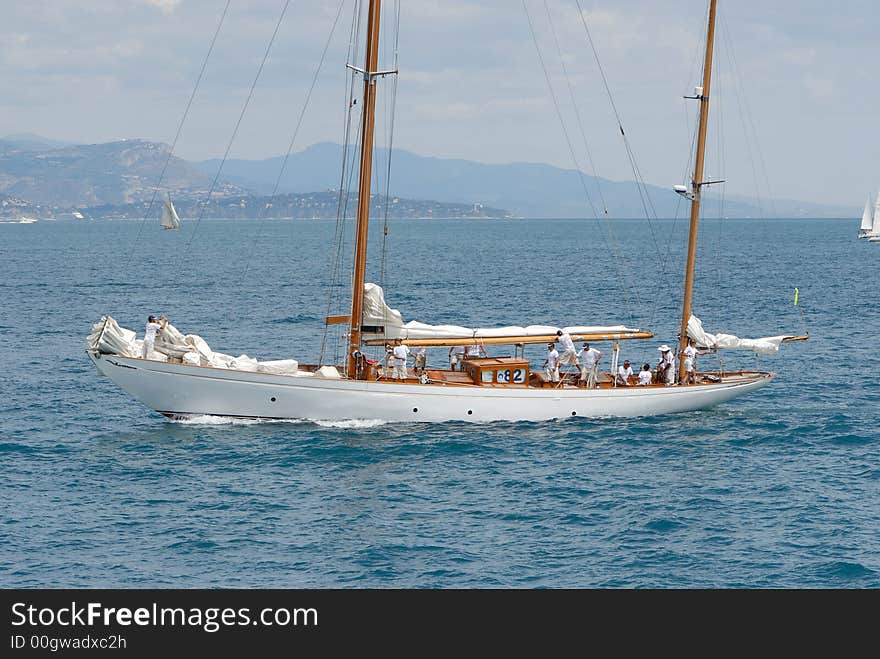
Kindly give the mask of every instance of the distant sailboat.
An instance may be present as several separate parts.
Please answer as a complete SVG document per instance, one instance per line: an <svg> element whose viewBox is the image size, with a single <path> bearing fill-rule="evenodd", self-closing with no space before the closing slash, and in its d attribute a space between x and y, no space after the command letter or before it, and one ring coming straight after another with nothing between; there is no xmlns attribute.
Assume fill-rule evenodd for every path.
<svg viewBox="0 0 880 659"><path fill-rule="evenodd" d="M871 201L869 196L866 201L859 230L858 237L861 238L868 238L872 233L873 223L871 209ZM878 195L878 200L880 200L880 195Z"/></svg>
<svg viewBox="0 0 880 659"><path fill-rule="evenodd" d="M179 228L180 224L180 220L172 202L170 195L166 194L164 199L161 220L161 225L163 229L175 230Z"/></svg>
<svg viewBox="0 0 880 659"><path fill-rule="evenodd" d="M870 230L865 235L868 239L869 242L880 242L880 192L878 192L873 214L873 221ZM864 224L864 217L863 222Z"/></svg>

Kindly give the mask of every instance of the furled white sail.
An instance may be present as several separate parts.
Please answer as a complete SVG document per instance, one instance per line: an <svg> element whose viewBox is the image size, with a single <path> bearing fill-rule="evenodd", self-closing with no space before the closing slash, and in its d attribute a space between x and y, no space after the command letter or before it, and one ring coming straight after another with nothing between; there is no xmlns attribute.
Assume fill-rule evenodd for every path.
<svg viewBox="0 0 880 659"><path fill-rule="evenodd" d="M385 302L383 289L376 284L366 283L364 289L363 333L371 338L412 340L431 339L491 339L509 337L521 337L554 335L559 328L572 335L577 340L577 335L636 333L640 330L621 325L613 326L578 326L562 327L544 325L514 326L491 328L473 328L450 325L431 325L415 321L404 322L399 310L389 308ZM385 330L370 331L374 328Z"/></svg>
<svg viewBox="0 0 880 659"><path fill-rule="evenodd" d="M871 232L874 221L872 217L870 195L866 201L863 213L859 232L861 236L863 236Z"/></svg>
<svg viewBox="0 0 880 659"><path fill-rule="evenodd" d="M177 213L171 200L170 195L166 195L163 204L161 220L161 226L165 229L178 229L180 225L180 221Z"/></svg>
<svg viewBox="0 0 880 659"><path fill-rule="evenodd" d="M780 346L786 338L794 338L795 335L784 335L751 339L743 339L733 335L720 333L716 334L707 333L703 328L702 323L697 317L690 315L687 332L689 337L694 339L700 348L734 350L749 350L759 354L772 354L778 352Z"/></svg>
<svg viewBox="0 0 880 659"><path fill-rule="evenodd" d="M213 351L201 336L189 334L185 336L170 324L157 333L154 349L149 358L154 361L175 361L189 365L283 375L298 375L298 361L293 359L261 361L243 354L237 357ZM110 316L106 316L93 325L92 332L87 339L87 347L101 354L129 357L141 357L142 341L136 338L136 332L122 327Z"/></svg>

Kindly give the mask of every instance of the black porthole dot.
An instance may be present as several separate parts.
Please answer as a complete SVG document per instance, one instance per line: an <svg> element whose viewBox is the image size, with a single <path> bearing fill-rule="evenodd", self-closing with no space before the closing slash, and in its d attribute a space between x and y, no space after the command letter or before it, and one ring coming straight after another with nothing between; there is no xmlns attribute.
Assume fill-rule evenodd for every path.
<svg viewBox="0 0 880 659"><path fill-rule="evenodd" d="M274 396L270 398L271 403L272 402L276 402L276 396L275 398Z"/></svg>
<svg viewBox="0 0 880 659"><path fill-rule="evenodd" d="M473 411L472 413L472 410L468 410L467 414L470 415L472 415Z"/></svg>
<svg viewBox="0 0 880 659"><path fill-rule="evenodd" d="M419 412L418 411L418 408L416 407L415 409L414 407L412 411L415 413Z"/></svg>
<svg viewBox="0 0 880 659"><path fill-rule="evenodd" d="M571 414L572 416L576 416L577 414L577 412L576 411L572 411Z"/></svg>

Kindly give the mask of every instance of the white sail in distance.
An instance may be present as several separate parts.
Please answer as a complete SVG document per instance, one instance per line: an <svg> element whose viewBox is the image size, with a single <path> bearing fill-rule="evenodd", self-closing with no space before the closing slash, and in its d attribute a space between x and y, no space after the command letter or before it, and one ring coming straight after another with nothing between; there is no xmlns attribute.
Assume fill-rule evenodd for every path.
<svg viewBox="0 0 880 659"><path fill-rule="evenodd" d="M170 195L166 194L163 203L163 207L161 219L161 226L165 229L175 230L179 228L180 224L180 220L175 209L170 197Z"/></svg>
<svg viewBox="0 0 880 659"><path fill-rule="evenodd" d="M873 220L871 232L871 237L880 237L880 191L878 193L875 204L873 216Z"/></svg>
<svg viewBox="0 0 880 659"><path fill-rule="evenodd" d="M866 201L859 230L859 236L864 237L869 234L870 234L873 226L873 222L871 210L871 202L870 195Z"/></svg>

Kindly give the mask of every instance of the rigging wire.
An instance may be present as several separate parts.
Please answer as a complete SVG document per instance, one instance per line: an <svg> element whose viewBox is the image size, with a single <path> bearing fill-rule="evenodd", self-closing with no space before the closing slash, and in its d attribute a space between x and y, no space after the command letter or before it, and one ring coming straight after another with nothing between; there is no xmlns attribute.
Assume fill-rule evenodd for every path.
<svg viewBox="0 0 880 659"><path fill-rule="evenodd" d="M391 104L388 134L386 183L385 190L385 201L380 270L380 284L384 291L385 285L387 245L390 196L390 183L392 163L398 82L398 75L394 75L391 92ZM393 54L393 69L398 71L399 61L399 42L400 8L401 2L396 2Z"/></svg>
<svg viewBox="0 0 880 659"><path fill-rule="evenodd" d="M665 288L670 288L668 282L671 275L669 268L673 246L679 244L674 233L678 221L683 199L679 196L666 244L666 249L661 261L661 269L658 279L663 283ZM696 153L696 147L699 129L699 109L695 114L692 120L688 111L688 103L684 102L684 111L687 125L692 126L691 141L682 177L683 181L693 181ZM707 35L704 33L692 58L688 80L693 80L699 54L705 51ZM710 5L707 1L704 14L704 24L708 23ZM698 79L702 80L703 76L704 63L699 67L700 75ZM655 319L657 311L656 308L652 315L651 323Z"/></svg>
<svg viewBox="0 0 880 659"><path fill-rule="evenodd" d="M276 196L297 138L314 89L321 71L339 19L346 0L340 0L339 5L321 54L319 62L314 74L297 121L295 128L291 137L277 177L267 203L260 213L260 221L245 262L244 270L241 277L242 282L247 275L253 253L262 231L271 202Z"/></svg>
<svg viewBox="0 0 880 659"><path fill-rule="evenodd" d="M584 148L601 203L604 215L609 216L609 210L596 173L596 168L583 125L579 107L576 100L557 33L552 17L547 0L544 0L544 6L545 10L554 40L572 105L584 146Z"/></svg>
<svg viewBox="0 0 880 659"><path fill-rule="evenodd" d="M192 105L218 37L228 12L232 0L227 0L214 33L183 114L180 120L173 140L168 152L149 203L148 207L141 222L125 263L125 268L129 265L142 232L146 220L151 214L157 195L165 176L166 172Z"/></svg>
<svg viewBox="0 0 880 659"><path fill-rule="evenodd" d="M587 201L599 228L602 228L598 214L591 198L565 123L558 100L553 87L545 61L540 49L532 20L526 4L526 0L522 0L522 5L526 16L530 31L555 109L558 117L576 170ZM624 283L623 292L627 296L626 303L630 311L630 315L632 320L632 299L626 294L630 292L634 293L639 310L641 306L637 288L633 287L628 291L626 286L627 282L618 262L614 260L614 264L620 282ZM601 230L599 232L606 247L617 256L622 258L617 249L610 243ZM608 229L610 234L610 225Z"/></svg>
<svg viewBox="0 0 880 659"><path fill-rule="evenodd" d="M285 0L285 2L263 56L240 113L233 130L220 164L209 189L206 200L203 204L189 239L184 249L184 255L188 252L197 232L206 210L211 201L212 194L217 184L235 139L267 60L291 0Z"/></svg>
<svg viewBox="0 0 880 659"><path fill-rule="evenodd" d="M345 88L345 101L346 108L343 135L342 158L337 204L337 212L333 241L335 248L331 252L328 267L330 273L325 317L329 317L336 297L337 280L344 256L344 229L350 195L350 189L354 168L354 159L357 155L357 149L351 149L352 122L356 103L356 79L353 71L346 69ZM346 55L346 65L356 61L359 53L359 36L361 31L362 9L360 0L355 0L353 9L348 48ZM330 325L325 322L318 363L324 365ZM338 362L341 336L335 332L334 362ZM348 161L349 150L353 150L351 166Z"/></svg>
<svg viewBox="0 0 880 659"><path fill-rule="evenodd" d="M622 121L602 65L585 16L579 0L575 0L576 6L601 77L604 87L617 121L618 126L632 171L637 183L637 187L646 217L653 236L654 232L650 219L657 219L657 213L649 194L629 140L623 127ZM655 238L655 248L657 247Z"/></svg>
<svg viewBox="0 0 880 659"><path fill-rule="evenodd" d="M761 230L764 237L763 244L768 245L772 244L771 234L766 212L766 205L769 205L772 217L780 217L770 185L770 180L756 124L747 99L743 77L740 72L732 39L726 18L722 15L720 20L722 37L727 45L726 51L732 72L734 94L739 112L755 189L755 195L758 206ZM756 253L755 260L760 262L772 280L780 282L787 279L790 281L790 272L780 273L779 264L776 260ZM806 334L808 334L802 308L798 305L798 311ZM764 184L765 197L761 190L761 180Z"/></svg>

